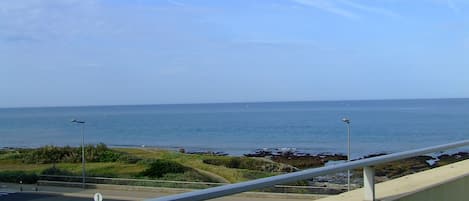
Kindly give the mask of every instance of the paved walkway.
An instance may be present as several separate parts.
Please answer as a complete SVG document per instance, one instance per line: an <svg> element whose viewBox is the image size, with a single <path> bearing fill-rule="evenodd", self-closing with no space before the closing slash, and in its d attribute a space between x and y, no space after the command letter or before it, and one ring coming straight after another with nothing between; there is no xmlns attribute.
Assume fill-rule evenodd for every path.
<svg viewBox="0 0 469 201"><path fill-rule="evenodd" d="M36 185L23 185L23 192L40 193L45 194L54 194L64 196L87 198L92 200L94 194L98 192L103 195L104 199L123 200L135 201L164 196L182 192L184 191L179 189L157 188L140 188L137 190L133 187L128 187L128 189L122 186L106 185L108 186L101 186L96 189L85 189L70 187L46 186L39 186L37 192L35 190ZM215 199L213 200L222 201L240 201L244 200L263 201L267 200L278 201L302 201L318 199L325 196L294 194L270 193L260 193L251 192ZM0 183L0 192L12 193L21 191L19 184L5 183Z"/></svg>

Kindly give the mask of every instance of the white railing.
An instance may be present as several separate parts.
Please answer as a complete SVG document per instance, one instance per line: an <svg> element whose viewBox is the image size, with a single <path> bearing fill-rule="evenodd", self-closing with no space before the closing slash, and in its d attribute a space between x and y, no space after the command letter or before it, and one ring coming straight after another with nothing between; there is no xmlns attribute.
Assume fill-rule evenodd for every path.
<svg viewBox="0 0 469 201"><path fill-rule="evenodd" d="M263 188L291 182L309 179L318 176L330 174L358 168L363 168L364 180L364 200L371 201L375 201L374 174L374 170L372 166L384 163L413 157L422 155L446 150L465 146L469 146L469 139L457 142L430 147L391 154L371 158L348 162L331 166L309 169L297 172L280 175L266 178L258 179L240 183L226 185L212 188L185 193L152 199L148 199L147 201L192 201L211 199L239 193Z"/></svg>

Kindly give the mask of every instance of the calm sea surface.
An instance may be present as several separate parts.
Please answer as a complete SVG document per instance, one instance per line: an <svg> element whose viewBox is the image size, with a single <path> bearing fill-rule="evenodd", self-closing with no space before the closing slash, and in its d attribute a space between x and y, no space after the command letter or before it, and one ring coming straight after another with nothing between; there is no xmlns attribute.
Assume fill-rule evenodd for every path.
<svg viewBox="0 0 469 201"><path fill-rule="evenodd" d="M379 152L393 152L450 142L469 138L469 99L436 99L432 100L347 101L254 103L212 104L121 106L35 108L22 108L0 109L0 147L35 147L48 144L77 146L81 141L80 127L69 122L74 118L86 121L85 135L87 144L103 142L109 145L138 146L142 145L169 148L183 148L194 151L208 150L225 152L236 155L250 152L258 148L272 148L293 147L300 151L312 153L327 152L346 153L346 128L341 118L346 116L352 119L352 147L353 157Z"/></svg>

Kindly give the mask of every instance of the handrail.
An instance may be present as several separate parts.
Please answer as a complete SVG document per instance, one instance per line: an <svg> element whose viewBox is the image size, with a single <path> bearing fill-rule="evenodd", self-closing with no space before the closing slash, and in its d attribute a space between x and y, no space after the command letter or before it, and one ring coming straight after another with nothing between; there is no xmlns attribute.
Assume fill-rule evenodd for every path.
<svg viewBox="0 0 469 201"><path fill-rule="evenodd" d="M309 169L297 172L289 173L281 175L258 179L240 183L232 184L200 190L174 195L150 199L145 200L147 201L190 201L205 200L243 192L291 182L309 179L318 176L330 174L363 167L368 167L384 163L413 157L436 152L465 146L469 146L469 140L465 140L456 142L424 148L401 152L370 158L354 161L344 163L325 167ZM374 196L374 185L373 187L373 198Z"/></svg>
<svg viewBox="0 0 469 201"><path fill-rule="evenodd" d="M186 184L192 184L211 185L225 185L229 183L224 183L204 182L199 182L183 181L163 180L140 179L122 178L101 177L86 177L86 179L95 180L102 180L121 181L127 181L144 182L163 183L167 183ZM75 176L57 175L39 175L39 177L61 178L69 178L82 179L82 177L80 176Z"/></svg>

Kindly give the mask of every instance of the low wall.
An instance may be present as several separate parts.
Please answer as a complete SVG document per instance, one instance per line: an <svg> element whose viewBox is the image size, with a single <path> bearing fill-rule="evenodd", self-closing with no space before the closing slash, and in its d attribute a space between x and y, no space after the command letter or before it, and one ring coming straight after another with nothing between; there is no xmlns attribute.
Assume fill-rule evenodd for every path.
<svg viewBox="0 0 469 201"><path fill-rule="evenodd" d="M375 186L376 192L376 200L379 201L469 201L469 160L466 160L425 171L406 176L392 180L380 183ZM326 198L317 200L320 201L364 201L364 193L362 188Z"/></svg>
<svg viewBox="0 0 469 201"><path fill-rule="evenodd" d="M469 200L469 174L467 176L435 186L429 188L400 198L396 199L396 201L462 201Z"/></svg>

